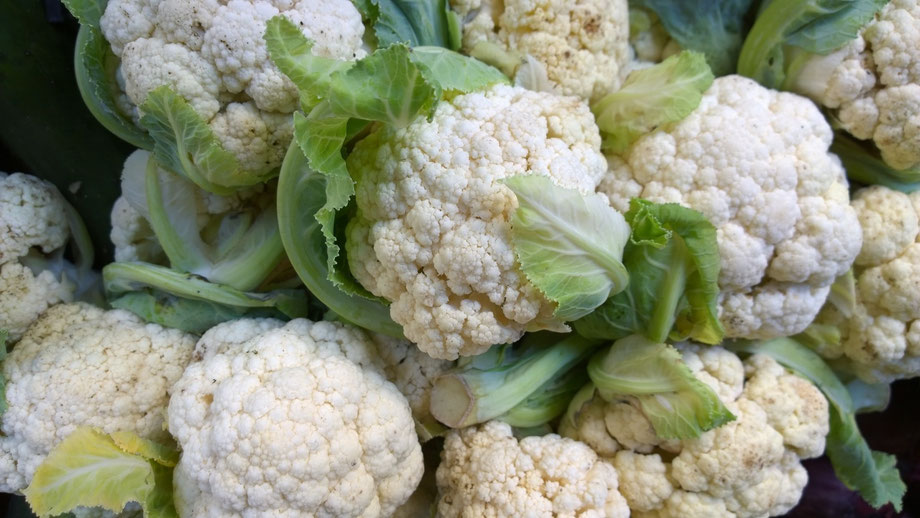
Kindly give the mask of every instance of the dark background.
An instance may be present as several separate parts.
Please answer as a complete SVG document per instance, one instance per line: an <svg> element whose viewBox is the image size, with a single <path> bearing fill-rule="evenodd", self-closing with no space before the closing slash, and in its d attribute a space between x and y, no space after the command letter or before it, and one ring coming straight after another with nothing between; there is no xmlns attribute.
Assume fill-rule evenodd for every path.
<svg viewBox="0 0 920 518"><path fill-rule="evenodd" d="M56 0L0 0L0 171L30 173L54 182L85 219L96 246L98 267L110 261L112 252L108 238L110 209L119 192L119 178L122 162L132 148L106 131L85 108L73 78L73 45L78 25ZM787 517L802 518L829 517L838 518L903 517L920 518L920 379L894 383L892 403L885 412L860 416L860 426L873 448L897 455L899 468L908 488L903 512L897 513L891 508L875 511L837 481L826 458L805 461L811 477L801 504ZM21 497L0 494L0 513L11 518L32 516Z"/></svg>

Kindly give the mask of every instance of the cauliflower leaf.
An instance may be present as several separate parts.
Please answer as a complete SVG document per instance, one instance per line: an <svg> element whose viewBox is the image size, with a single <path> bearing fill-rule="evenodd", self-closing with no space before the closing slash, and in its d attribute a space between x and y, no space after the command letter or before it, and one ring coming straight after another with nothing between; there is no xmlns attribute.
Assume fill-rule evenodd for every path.
<svg viewBox="0 0 920 518"><path fill-rule="evenodd" d="M718 295L719 259L716 230L700 212L675 204L656 204L640 199L632 199L626 218L633 231L623 253L623 261L630 276L628 288L609 299L592 313L573 323L581 335L595 338L618 339L634 333L642 334L654 342L664 342L669 336L674 339L688 339L711 344L720 343L724 332L718 318L717 301Z"/></svg>
<svg viewBox="0 0 920 518"><path fill-rule="evenodd" d="M451 11L446 0L369 0L375 8L371 16L379 47L384 47L396 43L404 43L411 47L426 46L434 46L457 50L461 44L460 23L458 15ZM361 11L369 12L366 8Z"/></svg>
<svg viewBox="0 0 920 518"><path fill-rule="evenodd" d="M703 94L713 82L714 78L703 53L684 51L654 66L632 72L620 89L605 96L591 106L597 120L597 124L602 133L604 150L621 154L640 137L665 124L680 121L699 106Z"/></svg>
<svg viewBox="0 0 920 518"><path fill-rule="evenodd" d="M910 168L902 170L895 169L884 162L881 157L877 147L868 142L857 140L843 132L837 131L830 150L839 156L845 167L847 176L852 181L866 185L882 185L891 189L907 193L920 189L920 168Z"/></svg>
<svg viewBox="0 0 920 518"><path fill-rule="evenodd" d="M584 195L575 190L560 187L547 177L540 175L507 177L503 182L514 191L519 204L511 219L511 232L515 253L526 276L546 297L557 304L554 315L560 322L575 320L590 313L614 294L621 292L630 280L622 261L623 249L629 237L630 229L623 216L611 207L603 195L593 193Z"/></svg>
<svg viewBox="0 0 920 518"><path fill-rule="evenodd" d="M637 399L642 412L651 423L658 437L665 439L687 439L697 437L703 433L735 419L734 415L729 411L710 387L695 377L690 369L682 360L680 352L670 345L653 342L639 335L633 335L616 341L609 349L594 356L588 364L588 374L603 399L607 401L614 401L623 396L632 396Z"/></svg>
<svg viewBox="0 0 920 518"><path fill-rule="evenodd" d="M144 509L146 516L153 518L177 517L172 501L172 469L159 462L164 459L174 460L179 453L164 445L152 445L128 432L116 433L118 439L90 428L84 427L77 429L55 447L36 471L31 483L23 492L33 511L40 517L54 516L78 507L100 507L118 513L130 502L139 502Z"/></svg>

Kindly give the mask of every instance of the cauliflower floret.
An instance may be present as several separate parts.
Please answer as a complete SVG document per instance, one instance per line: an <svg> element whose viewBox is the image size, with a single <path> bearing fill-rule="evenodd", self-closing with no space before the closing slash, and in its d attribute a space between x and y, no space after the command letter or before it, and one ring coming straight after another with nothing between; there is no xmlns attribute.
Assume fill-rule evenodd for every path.
<svg viewBox="0 0 920 518"><path fill-rule="evenodd" d="M46 309L60 302L72 302L75 286L68 278L58 279L49 271L43 271L36 275L28 268L16 262L0 265L0 329L5 329L8 333L8 339L12 342L18 341L28 328Z"/></svg>
<svg viewBox="0 0 920 518"><path fill-rule="evenodd" d="M2 416L0 449L0 492L19 491L28 485L36 469L53 447L80 426L91 426L108 433L121 430L131 431L151 439L165 438L164 421L169 387L179 378L192 355L195 338L180 331L145 323L132 314L121 310L107 311L82 303L56 305L47 310L28 330L3 363L8 408Z"/></svg>
<svg viewBox="0 0 920 518"><path fill-rule="evenodd" d="M578 439L590 435L594 443L601 442L596 417L591 421L585 419L588 410L605 412L607 441L611 441L600 454L612 461L619 474L621 492L637 517L682 518L688 516L764 517L782 515L797 503L808 479L800 460L822 454L829 429L829 405L818 389L808 381L791 374L768 356L754 355L743 362L731 352L719 347L678 344L695 375L715 390L736 419L695 439L663 441L655 435L650 423L637 407L618 402L611 403L595 398L576 415L574 425L569 424L560 430L566 436ZM653 437L637 444L620 441L623 429L646 429ZM621 412L624 406L635 412Z"/></svg>
<svg viewBox="0 0 920 518"><path fill-rule="evenodd" d="M527 281L518 265L510 239L510 218L518 203L514 193L500 181L515 174L545 174L561 187L592 193L605 171L605 162L599 151L600 137L587 105L573 97L561 97L500 85L489 90L456 97L439 105L431 120L419 119L403 129L382 128L359 143L348 159L348 167L356 176L357 213L347 226L347 256L352 273L366 289L391 301L391 318L403 325L406 336L432 357L447 359L478 354L495 344L515 342L527 329L548 325L554 306Z"/></svg>
<svg viewBox="0 0 920 518"><path fill-rule="evenodd" d="M174 386L168 409L169 429L183 451L174 476L178 510L181 516L243 517L255 514L288 517L308 515L368 517L387 516L408 499L421 479L423 468L422 453L416 436L404 433L414 427L408 401L381 374L373 343L357 328L331 322L311 322L300 318L283 325L273 320L246 320L222 324L205 333L196 353L200 360L190 365Z"/></svg>
<svg viewBox="0 0 920 518"><path fill-rule="evenodd" d="M908 169L920 165L920 44L920 4L915 0L893 0L883 7L873 20L861 29L859 37L840 49L826 56L814 56L794 79L793 89L811 97L820 104L832 109L835 118L847 132L860 139L871 139L880 150L883 160L894 169Z"/></svg>
<svg viewBox="0 0 920 518"><path fill-rule="evenodd" d="M451 0L451 5L466 21L463 28L463 49L469 52L478 43L486 41L496 44L505 50L529 54L545 67L547 78L566 95L575 95L587 100L594 100L620 87L620 70L629 60L628 36L629 30L627 2L623 0L577 0L573 2L560 2L556 0Z"/></svg>
<svg viewBox="0 0 920 518"><path fill-rule="evenodd" d="M851 204L856 211L865 239L854 269L856 283L854 306L850 315L828 303L817 319L817 323L833 326L841 330L841 344L817 349L820 355L846 364L848 370L870 383L883 382L920 375L920 232L920 193L905 194L882 186L874 186L857 191Z"/></svg>
<svg viewBox="0 0 920 518"><path fill-rule="evenodd" d="M43 253L49 253L64 246L69 238L69 229L64 205L58 192L53 185L35 177L21 173L7 174L0 171L0 264L11 262L26 255L31 247L39 247Z"/></svg>
<svg viewBox="0 0 920 518"><path fill-rule="evenodd" d="M598 187L618 210L626 211L631 197L641 197L657 202L677 202L702 212L716 228L721 259L719 316L728 337L767 338L800 333L817 315L835 277L848 270L859 250L861 235L855 213L849 205L846 180L839 160L827 151L832 139L831 129L813 103L797 95L767 90L748 78L728 76L716 79L695 111L678 123L643 136L622 155L608 157L610 171Z"/></svg>
<svg viewBox="0 0 920 518"><path fill-rule="evenodd" d="M627 518L630 511L618 489L618 474L612 465L602 460L586 445L554 434L528 437L519 441L514 437L510 426L497 420L451 432L445 440L441 463L436 474L439 492L438 515L443 517L470 516L493 518L509 516Z"/></svg>
<svg viewBox="0 0 920 518"><path fill-rule="evenodd" d="M147 220L130 204L124 196L117 198L112 208L110 239L114 246L114 253L115 261L120 262L142 261L154 264L166 264L167 260L164 252Z"/></svg>
<svg viewBox="0 0 920 518"><path fill-rule="evenodd" d="M121 61L120 73L127 96L133 106L131 116L138 119L137 106L144 102L149 92L166 84L187 101L209 124L223 147L238 159L243 169L258 172L270 171L280 165L292 136L292 113L297 108L298 94L296 87L269 59L263 36L266 21L276 15L283 15L295 23L314 44L312 54L328 58L350 60L363 57L363 26L360 13L349 0L229 0L111 0L99 22L102 32Z"/></svg>

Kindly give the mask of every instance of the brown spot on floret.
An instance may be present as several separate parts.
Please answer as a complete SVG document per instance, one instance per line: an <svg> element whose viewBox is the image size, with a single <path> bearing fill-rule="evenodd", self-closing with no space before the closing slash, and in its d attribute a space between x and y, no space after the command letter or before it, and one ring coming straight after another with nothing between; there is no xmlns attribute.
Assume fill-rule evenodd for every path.
<svg viewBox="0 0 920 518"><path fill-rule="evenodd" d="M584 29L585 33L590 34L596 34L600 29L600 15L595 15L590 17L585 21L584 25Z"/></svg>

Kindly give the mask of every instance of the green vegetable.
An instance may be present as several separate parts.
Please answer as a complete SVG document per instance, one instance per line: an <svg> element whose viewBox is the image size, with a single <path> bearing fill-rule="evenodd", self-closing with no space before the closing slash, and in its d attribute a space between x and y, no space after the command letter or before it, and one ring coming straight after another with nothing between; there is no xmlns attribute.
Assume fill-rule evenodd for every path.
<svg viewBox="0 0 920 518"><path fill-rule="evenodd" d="M329 281L326 240L320 224L314 215L326 202L328 177L315 172L308 166L306 157L298 146L292 145L289 149L282 165L278 188L278 212L281 237L291 263L308 290L334 313L344 320L364 328L390 336L402 337L402 328L390 319L388 307L378 300L347 293ZM351 283L357 287L357 282L352 279Z"/></svg>
<svg viewBox="0 0 920 518"><path fill-rule="evenodd" d="M540 420L549 415L562 413L565 409L550 392L558 389L564 393L572 392L578 387L569 387L561 380L562 386L545 385L561 378L566 378L565 374L589 355L598 343L575 335L570 335L551 345L497 346L478 356L472 358L455 370L444 374L435 381L431 394L431 412L436 419L454 429L484 422L511 412L511 420L519 419L519 425L525 420ZM537 408L539 401L550 407ZM534 399L524 403L533 395Z"/></svg>
<svg viewBox="0 0 920 518"><path fill-rule="evenodd" d="M215 283L222 284L244 291L256 289L282 261L284 254L274 203L262 206L255 202L250 203L243 209L223 216L205 226L214 236L206 240L199 229L198 216L199 211L195 186L180 176L162 170L152 158L144 159L140 153L136 159L130 159L126 162L123 175L123 190L130 203L145 216L174 269L194 274Z"/></svg>
<svg viewBox="0 0 920 518"><path fill-rule="evenodd" d="M655 204L644 200L634 199L625 217L633 231L623 253L623 261L630 276L628 288L609 299L592 313L574 323L576 330L585 337L617 339L633 334L643 335L653 342L662 343L669 337L676 340L691 339L700 343L718 344L724 334L717 312L718 280L720 263L715 229L700 212L674 204Z"/></svg>
<svg viewBox="0 0 920 518"><path fill-rule="evenodd" d="M252 317L301 318L309 315L309 303L304 290L284 289L261 293L239 291L232 287L208 282L193 275L182 273L160 266L139 262L129 263L112 263L103 268L103 280L110 303L113 307L131 311L147 321L196 333L200 333L221 322L245 316Z"/></svg>
<svg viewBox="0 0 920 518"><path fill-rule="evenodd" d="M684 49L696 51L703 53L716 76L723 76L733 73L747 27L745 19L754 1L750 0L710 0L691 2L680 0L634 0L629 7L642 7L655 13L671 37Z"/></svg>
<svg viewBox="0 0 920 518"><path fill-rule="evenodd" d="M738 61L738 72L770 88L787 89L788 82L796 79L795 68L813 54L826 55L838 49L857 37L859 31L889 0L770 0L762 5L755 22L745 40ZM786 58L794 55L794 59Z"/></svg>
<svg viewBox="0 0 920 518"><path fill-rule="evenodd" d="M561 375L549 380L523 400L497 419L503 421L516 428L523 429L530 429L544 425L565 412L571 400L586 382L587 377L583 368L576 367Z"/></svg>
<svg viewBox="0 0 920 518"><path fill-rule="evenodd" d="M622 261L623 248L629 236L629 227L622 215L610 206L604 196L597 194L584 195L575 190L558 187L547 177L538 175L508 177L504 182L515 194L519 204L511 219L511 236L516 256L527 279L549 299L557 304L554 315L560 322L575 320L588 314L607 300L610 295L621 292L630 280Z"/></svg>
<svg viewBox="0 0 920 518"><path fill-rule="evenodd" d="M460 48L461 33L459 16L451 10L446 0L367 0L356 3L365 18L371 22L366 26L373 25L379 48L401 43L414 47L423 46L435 46L456 50Z"/></svg>
<svg viewBox="0 0 920 518"><path fill-rule="evenodd" d="M139 502L144 509L146 516L152 518L169 518L178 516L172 504L172 484L171 469L175 464L179 454L173 448L134 436L126 431L108 435L90 428L78 428L54 448L37 469L31 483L23 492L33 511L41 518L53 516L72 510L78 506L99 507L115 512L121 511L128 502Z"/></svg>
<svg viewBox="0 0 920 518"><path fill-rule="evenodd" d="M859 431L855 416L860 407L878 405L878 395L866 399L860 398L859 406L855 405L849 390L818 355L792 338L780 338L771 340L756 342L741 341L730 344L729 348L737 352L752 354L766 354L790 370L814 383L824 394L830 404L830 432L827 438L826 453L830 459L838 478L848 487L858 492L873 507L878 508L891 502L900 512L906 487L897 470L895 456L871 450Z"/></svg>
<svg viewBox="0 0 920 518"><path fill-rule="evenodd" d="M680 121L697 108L705 91L709 88L714 78L703 53L684 51L654 66L632 72L620 89L605 96L591 106L603 138L603 149L613 153L622 153L640 137L666 124Z"/></svg>
<svg viewBox="0 0 920 518"><path fill-rule="evenodd" d="M721 426L735 418L710 387L697 379L682 360L679 352L670 345L654 342L637 334L616 341L609 349L594 356L588 364L588 374L601 397L607 401L616 401L624 396L632 396L636 398L644 415L649 419L657 435L664 439L685 439L697 437L705 431Z"/></svg>

